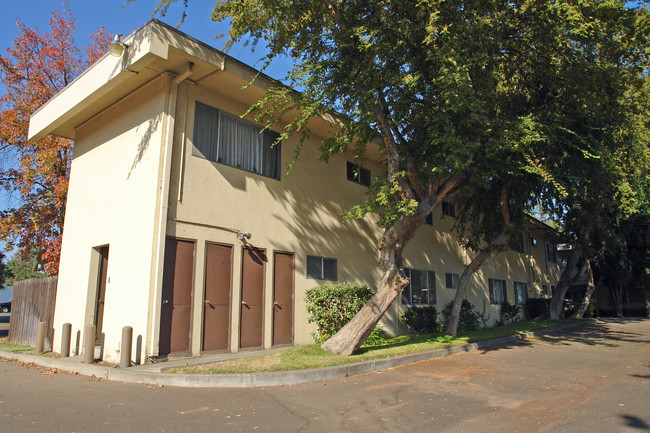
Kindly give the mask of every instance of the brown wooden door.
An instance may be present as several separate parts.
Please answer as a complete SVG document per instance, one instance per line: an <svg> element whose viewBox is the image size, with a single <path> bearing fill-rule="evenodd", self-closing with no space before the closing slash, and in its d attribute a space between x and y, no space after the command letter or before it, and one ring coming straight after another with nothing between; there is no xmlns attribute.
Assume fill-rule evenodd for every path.
<svg viewBox="0 0 650 433"><path fill-rule="evenodd" d="M228 349L229 345L231 284L232 247L212 244L206 244L206 259L204 301L203 332L203 351L209 350Z"/></svg>
<svg viewBox="0 0 650 433"><path fill-rule="evenodd" d="M166 239L161 312L159 350L160 355L178 352L189 352L190 346L191 299L193 280L194 258L194 243L189 241L183 241L172 238Z"/></svg>
<svg viewBox="0 0 650 433"><path fill-rule="evenodd" d="M96 328L95 344L101 344L101 337L103 330L103 319L105 299L107 280L107 274L109 250L109 246L104 246L99 249L100 258L99 263L97 292L96 305L94 319L94 324Z"/></svg>
<svg viewBox="0 0 650 433"><path fill-rule="evenodd" d="M250 248L243 248L242 271L241 307L240 336L240 347L244 348L249 347L259 347L263 345L263 299L264 277L264 267L267 260L264 251Z"/></svg>
<svg viewBox="0 0 650 433"><path fill-rule="evenodd" d="M284 253L275 253L274 258L273 315L273 345L293 344L293 325L294 271L294 258L292 254Z"/></svg>

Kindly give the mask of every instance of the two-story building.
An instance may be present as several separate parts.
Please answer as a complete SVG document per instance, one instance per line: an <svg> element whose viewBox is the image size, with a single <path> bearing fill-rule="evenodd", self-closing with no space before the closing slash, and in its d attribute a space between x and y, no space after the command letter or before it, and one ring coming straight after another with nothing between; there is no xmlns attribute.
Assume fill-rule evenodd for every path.
<svg viewBox="0 0 650 433"><path fill-rule="evenodd" d="M316 160L320 140L328 134L331 118L314 119L310 124L311 132L292 170L287 173L300 139L293 136L271 147L284 125L281 121L266 130L243 114L273 83L262 74L249 86L258 71L154 19L125 40L124 52L117 56L107 54L32 116L29 133L31 141L53 134L75 140L63 239L54 324L57 331L68 321L81 334L89 323L97 326L97 342L103 342L104 360L119 360L122 326L132 326L140 357L173 354L199 355L207 351L229 351L313 342L304 301L305 291L325 281L359 282L375 288L381 276L375 248L381 233L372 214L363 220L343 222L340 215L365 199L369 180L384 169L378 149L369 146L361 170L355 170L352 153L335 155L327 164ZM405 259L411 281L400 300L389 311L381 323L390 335L404 331L398 320L403 305L426 303L442 307L453 299L459 274L471 259L452 233L454 208L451 202L433 211L431 225L424 225L406 248ZM560 276L553 248L545 239L548 228L539 222L524 235L518 247L490 258L475 276L467 298L478 306L486 299L492 322L497 319L500 301L523 303L526 297L545 294Z"/></svg>

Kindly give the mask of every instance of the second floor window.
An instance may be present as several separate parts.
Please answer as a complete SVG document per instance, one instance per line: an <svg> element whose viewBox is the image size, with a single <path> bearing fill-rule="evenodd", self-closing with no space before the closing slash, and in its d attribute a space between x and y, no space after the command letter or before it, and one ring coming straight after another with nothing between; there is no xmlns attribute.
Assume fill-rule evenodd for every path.
<svg viewBox="0 0 650 433"><path fill-rule="evenodd" d="M511 234L509 241L509 247L513 250L522 253L524 253L524 241L523 234L519 232L520 233L515 233Z"/></svg>
<svg viewBox="0 0 650 433"><path fill-rule="evenodd" d="M371 181L371 177L370 170L359 165L348 161L347 164L347 179L353 182L358 183L365 186L370 186Z"/></svg>
<svg viewBox="0 0 650 433"><path fill-rule="evenodd" d="M553 263L557 263L556 246L553 244L546 244L547 255L548 261Z"/></svg>
<svg viewBox="0 0 650 433"><path fill-rule="evenodd" d="M455 207L452 203L445 201L443 201L441 205L442 205L442 214L446 216L455 217L456 217Z"/></svg>
<svg viewBox="0 0 650 433"><path fill-rule="evenodd" d="M275 143L280 134L268 130L264 130L256 125L230 115L210 106L197 102L195 112L193 141L195 146L192 154L220 163L276 179L280 179L281 143Z"/></svg>

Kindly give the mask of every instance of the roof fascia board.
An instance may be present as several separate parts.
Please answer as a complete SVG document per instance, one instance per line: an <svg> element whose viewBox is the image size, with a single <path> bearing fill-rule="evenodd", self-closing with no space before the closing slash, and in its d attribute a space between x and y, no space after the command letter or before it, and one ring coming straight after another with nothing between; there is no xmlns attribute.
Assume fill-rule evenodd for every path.
<svg viewBox="0 0 650 433"><path fill-rule="evenodd" d="M157 59L167 60L170 46L173 46L220 69L224 67L224 57L217 52L187 38L182 34L155 20L152 20L123 41L127 46L124 55L118 58L107 54L99 60L34 113L30 120L28 140L39 141L88 107L100 98L120 86Z"/></svg>

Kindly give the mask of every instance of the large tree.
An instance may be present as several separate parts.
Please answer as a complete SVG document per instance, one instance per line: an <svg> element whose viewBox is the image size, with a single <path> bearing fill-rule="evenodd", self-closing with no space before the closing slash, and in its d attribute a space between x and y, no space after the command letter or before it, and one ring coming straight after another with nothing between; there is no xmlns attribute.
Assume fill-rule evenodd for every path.
<svg viewBox="0 0 650 433"><path fill-rule="evenodd" d="M75 19L65 4L62 12L53 12L49 22L50 32L42 33L17 21L19 34L5 56L0 55L0 79L4 87L4 93L0 98L0 185L9 193L11 207L0 212L0 240L7 242L8 247L18 247L25 257L35 257L45 268L49 274L57 274L72 150L72 141L50 135L38 143L27 141L29 118L31 114L67 85L81 72L106 52L110 37L103 27L90 37L91 41L83 53L74 43Z"/></svg>
<svg viewBox="0 0 650 433"><path fill-rule="evenodd" d="M615 302L623 287L632 278L628 251L629 233L628 221L634 220L633 215L650 214L650 83L646 70L641 74L630 76L628 80L607 80L620 83L620 89L625 90L620 97L621 90L612 93L619 98L616 110L600 105L612 120L608 119L597 129L606 133L600 134L598 142L591 147L599 152L574 164L569 172L558 174L568 193L556 202L555 215L563 224L566 243L571 245L566 266L553 295L550 307L550 318L557 319L561 316L564 297L570 285L587 285L586 294L575 315L582 316L586 310L595 287L593 263L597 264L599 280L605 281L610 286Z"/></svg>
<svg viewBox="0 0 650 433"><path fill-rule="evenodd" d="M374 181L369 200L351 210L349 216L362 217L370 211L378 211L383 232L377 249L382 275L375 294L352 321L322 346L331 352L353 354L408 282L402 267L403 249L435 207L459 194L473 199L488 183L495 199L475 203L476 216L496 211L505 216L501 191L511 194L507 179L531 174L532 180L516 197L547 199L566 192L553 176L555 167L569 167L571 158L589 158L595 130L590 115L600 120L605 116L593 102L600 93L592 81L601 67L591 60L594 46L609 45L620 67L639 71L647 46L646 11L627 9L623 1L515 2L421 1L417 2L354 0L349 1L223 0L215 4L213 20L231 20L231 41L248 38L266 45L268 61L283 54L296 62L286 81L301 91L300 95L282 86L272 89L252 110L261 118L273 120L287 113L300 113L285 129L285 135L308 128L308 118L325 114L332 108L340 113L330 135L320 146L323 160L336 152L352 148L362 161L367 142L378 144L385 160L385 174ZM507 218L497 225L497 231L511 223ZM524 206L511 199L508 205ZM175 0L160 0L162 6ZM588 120L586 129L579 123Z"/></svg>

